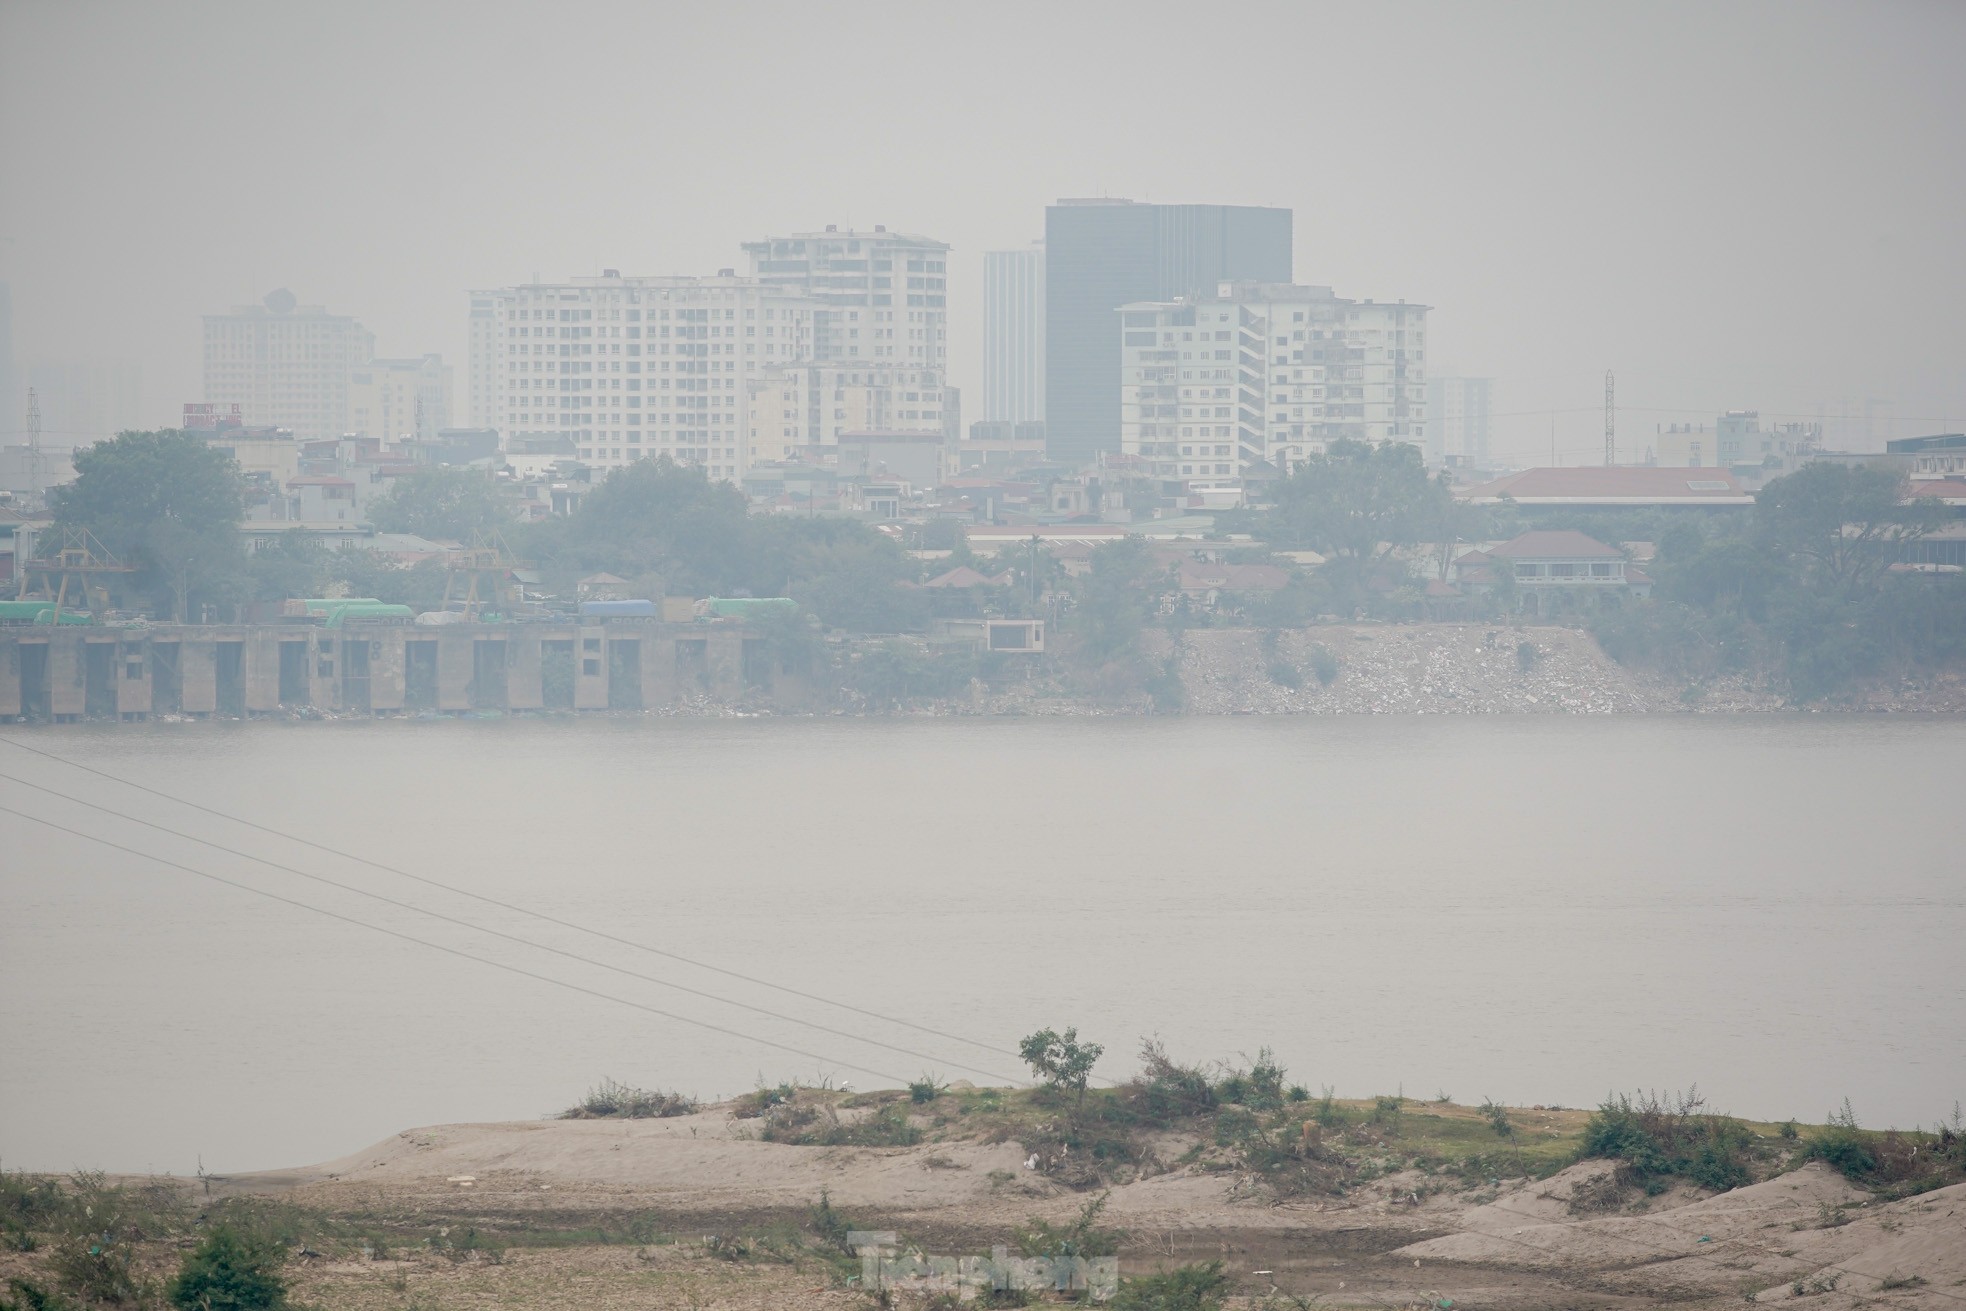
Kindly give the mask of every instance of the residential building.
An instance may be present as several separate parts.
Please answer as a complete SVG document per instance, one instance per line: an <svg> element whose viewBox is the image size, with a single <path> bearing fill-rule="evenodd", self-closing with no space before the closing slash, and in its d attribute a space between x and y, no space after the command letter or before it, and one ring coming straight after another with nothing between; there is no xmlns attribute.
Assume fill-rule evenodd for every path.
<svg viewBox="0 0 1966 1311"><path fill-rule="evenodd" d="M750 461L750 411L755 400L751 383L813 358L815 300L724 270L714 277L627 277L607 269L601 277L527 284L472 294L472 300L490 299L498 350L472 357L474 370L489 370L493 412L484 426L497 428L510 446L567 438L578 458L602 470L661 455L706 469L714 479L739 480ZM482 382L475 374L470 385L475 395Z"/></svg>
<svg viewBox="0 0 1966 1311"><path fill-rule="evenodd" d="M452 371L437 354L413 358L383 358L369 360L350 371L349 416L345 432L368 436L390 443L406 438L432 441L440 430L450 426Z"/></svg>
<svg viewBox="0 0 1966 1311"><path fill-rule="evenodd" d="M300 440L338 436L349 428L351 371L374 356L374 336L350 316L330 314L320 306L299 306L292 292L282 289L268 294L259 306L238 307L228 314L204 316L204 399L209 403L240 406L246 424L290 428Z"/></svg>
<svg viewBox="0 0 1966 1311"><path fill-rule="evenodd" d="M467 363L467 412L472 426L495 427L498 408L495 398L494 381L497 375L496 360L504 343L497 316L497 292L473 291L469 296Z"/></svg>
<svg viewBox="0 0 1966 1311"><path fill-rule="evenodd" d="M1460 467L1485 467L1492 445L1493 379L1451 376L1429 378L1427 383L1426 436L1425 448L1432 463Z"/></svg>
<svg viewBox="0 0 1966 1311"><path fill-rule="evenodd" d="M986 252L984 272L984 356L982 421L1021 424L1043 421L1045 410L1045 256L1042 241L1024 249Z"/></svg>
<svg viewBox="0 0 1966 1311"><path fill-rule="evenodd" d="M946 267L949 245L924 236L890 232L882 225L867 233L830 226L822 232L805 232L742 244L757 281L783 295L809 298L819 304L813 315L811 359L819 363L874 362L946 376Z"/></svg>
<svg viewBox="0 0 1966 1311"><path fill-rule="evenodd" d="M843 433L876 431L897 433L945 435L945 388L930 370L833 363L802 362L786 367L759 381L762 388L776 397L782 413L776 421L785 440L792 446L837 446ZM771 427L775 420L763 415L760 426Z"/></svg>
<svg viewBox="0 0 1966 1311"><path fill-rule="evenodd" d="M1067 199L1047 208L1045 242L1044 412L1048 450L1053 458L1081 465L1121 448L1120 384L1121 344L1117 312L1123 305L1190 298L1226 280L1284 284L1292 278L1292 213L1289 209L1243 206L1146 204L1123 199Z"/></svg>
<svg viewBox="0 0 1966 1311"><path fill-rule="evenodd" d="M1129 303L1120 309L1121 454L1143 460L1154 477L1221 489L1264 465L1279 472L1341 439L1424 443L1426 432L1424 370L1426 306L1352 301L1334 296L1330 288L1271 283L1223 282L1208 295L1182 301Z"/></svg>
<svg viewBox="0 0 1966 1311"><path fill-rule="evenodd" d="M1500 545L1462 555L1454 561L1455 581L1481 589L1497 584L1496 574L1513 574L1517 609L1546 615L1566 605L1626 597L1642 598L1650 594L1652 580L1629 563L1621 551L1574 530L1528 532Z"/></svg>

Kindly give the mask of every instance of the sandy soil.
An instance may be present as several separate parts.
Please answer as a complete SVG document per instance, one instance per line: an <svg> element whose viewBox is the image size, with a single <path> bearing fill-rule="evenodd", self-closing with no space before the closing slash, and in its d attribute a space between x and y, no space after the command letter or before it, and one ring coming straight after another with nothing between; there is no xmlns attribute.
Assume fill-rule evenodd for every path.
<svg viewBox="0 0 1966 1311"><path fill-rule="evenodd" d="M1505 1181L1470 1190L1406 1171L1333 1199L1269 1203L1232 1175L1178 1170L1113 1189L1103 1221L1127 1230L1122 1269L1223 1258L1257 1306L1265 1292L1316 1297L1318 1306L1628 1307L1802 1300L1825 1311L1847 1307L1956 1308L1966 1303L1966 1184L1891 1203L1877 1203L1819 1164L1719 1196L1684 1187L1607 1211L1577 1211L1578 1195L1610 1168L1588 1161L1541 1181ZM754 1141L755 1124L714 1109L670 1120L448 1125L405 1132L347 1157L310 1167L214 1180L217 1191L277 1194L330 1210L567 1222L582 1215L651 1211L681 1243L666 1248L514 1249L500 1266L418 1266L407 1282L444 1286L436 1305L812 1307L866 1304L825 1286L821 1275L784 1265L732 1266L707 1254L702 1237L798 1218L823 1190L858 1222L901 1231L933 1252L985 1252L1030 1215L1067 1219L1088 1199L1028 1170L1020 1145L940 1142L900 1149L797 1147ZM359 1264L305 1276L344 1290L326 1305L399 1307L415 1302L364 1299L396 1277Z"/></svg>

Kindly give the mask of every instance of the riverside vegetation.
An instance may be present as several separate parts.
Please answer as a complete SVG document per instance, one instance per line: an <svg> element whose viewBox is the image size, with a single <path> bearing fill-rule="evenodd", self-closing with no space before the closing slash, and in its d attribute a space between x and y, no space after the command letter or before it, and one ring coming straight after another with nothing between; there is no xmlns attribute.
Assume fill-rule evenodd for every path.
<svg viewBox="0 0 1966 1311"><path fill-rule="evenodd" d="M1072 1220L1029 1219L1007 1238L1024 1255L1100 1256L1122 1251L1129 1235L1102 1222L1107 1189L1169 1173L1224 1177L1231 1196L1264 1203L1343 1198L1397 1173L1404 1194L1491 1190L1501 1178L1545 1178L1579 1161L1602 1160L1616 1167L1569 1197L1573 1214L1643 1211L1649 1198L1677 1184L1721 1193L1819 1161L1882 1202L1966 1182L1966 1123L1959 1110L1929 1130L1866 1130L1847 1103L1819 1125L1757 1123L1711 1112L1698 1093L1611 1095L1593 1111L1456 1104L1447 1094L1342 1099L1292 1080L1266 1049L1237 1062L1181 1063L1154 1040L1142 1040L1137 1074L1122 1083L1096 1087L1091 1072L1103 1051L1071 1030L1037 1030L1021 1046L1037 1084L1021 1090L950 1085L927 1073L904 1089L857 1092L790 1082L762 1086L721 1109L765 1142L797 1147L901 1148L936 1144L1016 1142L1039 1177L1089 1196ZM845 1235L859 1227L823 1194L803 1213L739 1232L682 1239L654 1212L603 1215L556 1227L550 1213L529 1217L391 1209L380 1203L322 1210L251 1195L212 1196L212 1179L114 1182L97 1173L59 1178L0 1172L0 1308L11 1311L308 1307L342 1262L388 1265L396 1291L405 1291L410 1271L503 1264L512 1249L629 1246L665 1269L775 1266L852 1289L859 1267ZM1126 1280L1114 1306L1192 1311L1219 1305L1230 1281L1218 1262L1185 1265ZM604 1080L560 1118L663 1119L707 1110L687 1096ZM1847 1210L1825 1206L1819 1228L1848 1223Z"/></svg>
<svg viewBox="0 0 1966 1311"><path fill-rule="evenodd" d="M1527 528L1577 528L1603 541L1656 543L1654 599L1556 616L1590 631L1616 660L1682 686L1691 704L1718 680L1745 679L1802 703L1837 698L1861 687L1918 677L1966 663L1966 576L1893 573L1905 545L1939 526L1944 508L1903 497L1903 484L1885 471L1816 464L1768 483L1748 514L1464 506L1426 472L1414 447L1338 443L1276 483L1272 507L1224 515L1217 528L1247 535L1233 563L1280 563L1291 577L1281 590L1228 597L1204 610L1182 595L1156 552L1137 537L1100 547L1076 576L1041 550L1007 552L999 586L958 590L920 588L927 573L974 562L956 520L931 520L898 539L852 519L750 515L738 490L661 459L612 470L570 517L520 524L498 485L481 472L435 468L402 479L370 511L377 528L469 542L497 534L540 573L548 593L570 597L576 578L601 570L624 577L633 595L785 595L801 609L766 633L782 666L843 690L846 704L874 712L957 695L974 684L1036 673L1068 695L1179 712L1185 704L1179 661L1142 635L1160 629L1175 643L1193 627L1247 627L1270 633L1330 620L1438 618L1420 583L1446 572L1449 551L1422 558L1426 544L1505 539ZM244 482L231 458L189 433L128 433L76 453L77 481L52 493L58 527L84 528L139 569L116 583L116 604L175 618L341 589L427 610L442 603L445 571L435 560L400 569L368 551L328 551L289 539L247 554L239 544ZM929 645L914 638L935 618L1046 617L1054 631L1045 656L1017 661ZM1303 664L1272 657L1269 676L1285 687L1340 678L1341 659L1319 642ZM1508 622L1516 604L1509 578L1455 617ZM1304 571L1276 551L1316 550L1327 563ZM826 635L874 635L847 648ZM949 552L930 565L907 548Z"/></svg>

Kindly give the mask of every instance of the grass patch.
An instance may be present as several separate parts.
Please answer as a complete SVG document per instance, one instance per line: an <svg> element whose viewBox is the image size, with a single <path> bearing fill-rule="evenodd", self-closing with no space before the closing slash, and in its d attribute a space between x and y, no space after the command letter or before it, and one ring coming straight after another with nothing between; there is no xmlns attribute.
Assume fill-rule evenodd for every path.
<svg viewBox="0 0 1966 1311"><path fill-rule="evenodd" d="M699 1109L699 1102L680 1093L642 1089L605 1079L589 1090L581 1102L561 1113L559 1119L623 1118L628 1119L677 1117L693 1113Z"/></svg>

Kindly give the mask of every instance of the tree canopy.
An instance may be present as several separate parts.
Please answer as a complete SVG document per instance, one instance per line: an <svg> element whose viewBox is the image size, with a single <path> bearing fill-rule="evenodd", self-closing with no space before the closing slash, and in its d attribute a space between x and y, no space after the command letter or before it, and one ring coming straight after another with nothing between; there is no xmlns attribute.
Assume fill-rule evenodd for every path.
<svg viewBox="0 0 1966 1311"><path fill-rule="evenodd" d="M57 529L85 528L112 553L140 567L136 586L157 601L169 600L172 616L184 620L194 593L225 594L233 584L244 557L238 530L244 513L242 476L234 457L187 431L128 431L74 452L75 480L50 492Z"/></svg>
<svg viewBox="0 0 1966 1311"><path fill-rule="evenodd" d="M1322 454L1300 462L1276 487L1276 505L1265 527L1265 536L1275 544L1301 544L1329 556L1365 564L1386 548L1409 545L1427 539L1456 520L1455 507L1445 482L1428 476L1419 448L1405 443L1372 444L1339 439Z"/></svg>
<svg viewBox="0 0 1966 1311"><path fill-rule="evenodd" d="M412 534L432 539L455 540L469 544L477 535L491 533L512 522L513 516L487 473L471 469L427 468L397 479L390 490L371 504L368 516L379 531Z"/></svg>

